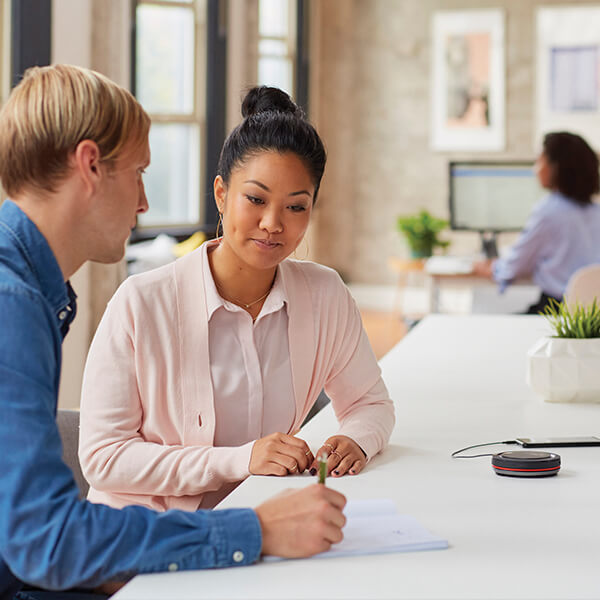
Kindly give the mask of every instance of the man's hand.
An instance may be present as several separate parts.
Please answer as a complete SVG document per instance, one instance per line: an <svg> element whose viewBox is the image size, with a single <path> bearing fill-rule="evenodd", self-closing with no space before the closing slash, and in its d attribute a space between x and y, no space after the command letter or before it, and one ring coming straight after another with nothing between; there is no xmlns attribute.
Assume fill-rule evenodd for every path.
<svg viewBox="0 0 600 600"><path fill-rule="evenodd" d="M256 441L253 446L249 466L250 473L256 475L271 475L284 476L288 474L301 473L313 462L314 458L306 442L293 436L277 432L264 437Z"/></svg>
<svg viewBox="0 0 600 600"><path fill-rule="evenodd" d="M261 525L263 538L262 553L289 558L307 557L328 550L332 544L342 541L342 529L346 521L342 511L346 501L345 497L337 491L320 484L315 484L300 490L288 491L278 495L257 507L256 512Z"/></svg>

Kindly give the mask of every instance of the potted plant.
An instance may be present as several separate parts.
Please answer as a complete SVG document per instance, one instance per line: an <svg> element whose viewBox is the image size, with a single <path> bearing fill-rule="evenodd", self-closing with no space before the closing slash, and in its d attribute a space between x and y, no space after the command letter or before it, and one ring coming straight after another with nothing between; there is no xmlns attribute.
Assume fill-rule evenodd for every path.
<svg viewBox="0 0 600 600"><path fill-rule="evenodd" d="M527 381L531 388L550 402L600 402L600 306L595 299L591 305L570 307L565 303L552 302L543 312L551 326L554 335L540 339L528 352L528 362Z"/></svg>
<svg viewBox="0 0 600 600"><path fill-rule="evenodd" d="M411 254L413 258L424 258L432 256L433 252L436 247L446 248L450 242L438 239L438 233L448 226L448 221L434 217L425 210L421 210L417 215L401 216L397 217L397 228L400 233L404 234L411 250Z"/></svg>

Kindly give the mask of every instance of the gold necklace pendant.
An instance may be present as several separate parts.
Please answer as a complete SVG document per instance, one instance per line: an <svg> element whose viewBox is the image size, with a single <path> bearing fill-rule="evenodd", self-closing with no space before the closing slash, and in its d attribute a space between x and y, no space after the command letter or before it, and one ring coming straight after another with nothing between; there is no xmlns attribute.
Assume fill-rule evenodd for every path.
<svg viewBox="0 0 600 600"><path fill-rule="evenodd" d="M247 309L256 304L265 298L270 293L271 289L270 287L265 294L256 300L248 304L242 302L239 304L241 304Z"/></svg>
<svg viewBox="0 0 600 600"><path fill-rule="evenodd" d="M259 298L249 303L247 303L230 298L228 298L224 295L219 287L215 282L217 289L221 295L225 300L233 303L246 309L248 309L267 297L271 290L273 286L274 280L273 281L265 294L264 294Z"/></svg>

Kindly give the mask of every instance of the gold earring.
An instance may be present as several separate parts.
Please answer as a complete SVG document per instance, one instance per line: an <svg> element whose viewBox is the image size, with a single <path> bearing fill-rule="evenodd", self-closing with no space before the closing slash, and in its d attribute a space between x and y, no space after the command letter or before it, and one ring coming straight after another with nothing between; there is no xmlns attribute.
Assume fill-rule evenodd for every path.
<svg viewBox="0 0 600 600"><path fill-rule="evenodd" d="M222 214L223 213L219 212L219 216L217 225L216 230L215 237L218 238L219 238L219 229L223 230L222 225Z"/></svg>

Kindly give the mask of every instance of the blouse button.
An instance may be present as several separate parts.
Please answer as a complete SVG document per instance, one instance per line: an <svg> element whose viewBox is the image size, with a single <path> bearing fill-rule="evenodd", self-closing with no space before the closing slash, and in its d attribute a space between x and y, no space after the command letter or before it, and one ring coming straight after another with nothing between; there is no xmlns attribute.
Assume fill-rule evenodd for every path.
<svg viewBox="0 0 600 600"><path fill-rule="evenodd" d="M238 563L244 560L244 553L241 551L238 550L233 553L233 561L237 563Z"/></svg>
<svg viewBox="0 0 600 600"><path fill-rule="evenodd" d="M179 568L177 563L173 562L168 565L168 571L173 572L177 571L178 569Z"/></svg>

